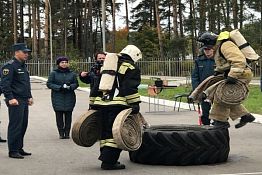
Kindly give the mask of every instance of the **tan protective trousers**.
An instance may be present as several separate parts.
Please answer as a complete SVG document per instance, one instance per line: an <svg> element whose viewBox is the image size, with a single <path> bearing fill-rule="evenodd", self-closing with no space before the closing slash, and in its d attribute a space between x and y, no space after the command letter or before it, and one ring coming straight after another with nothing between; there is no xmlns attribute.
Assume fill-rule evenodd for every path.
<svg viewBox="0 0 262 175"><path fill-rule="evenodd" d="M241 104L237 105L227 105L219 103L218 103L216 99L214 98L213 104L210 113L209 118L215 120L225 122L227 122L228 118L231 118L233 121L249 113L245 107ZM251 81L251 77L250 77L246 79L238 79L243 82L248 86L249 82Z"/></svg>

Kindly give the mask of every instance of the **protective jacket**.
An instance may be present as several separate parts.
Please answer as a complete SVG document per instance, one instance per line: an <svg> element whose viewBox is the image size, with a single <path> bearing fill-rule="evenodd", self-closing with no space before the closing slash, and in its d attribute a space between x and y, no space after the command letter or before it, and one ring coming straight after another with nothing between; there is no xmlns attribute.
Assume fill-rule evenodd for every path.
<svg viewBox="0 0 262 175"><path fill-rule="evenodd" d="M136 104L141 102L140 100L140 96L138 92L138 87L141 81L140 72L138 68L131 59L121 56L119 59L118 64L118 68L116 76L112 90L108 93L110 97L109 100L104 100L103 97L103 92L99 91L99 84L95 84L93 89L91 89L90 96L90 104L91 108L94 107L96 108L100 106L123 106L127 107L133 104Z"/></svg>
<svg viewBox="0 0 262 175"><path fill-rule="evenodd" d="M215 71L223 73L228 72L228 76L241 81L248 85L251 80L253 76L253 74L251 70L247 65L246 59L242 52L239 49L232 41L228 40L218 43L216 50L215 57L216 67ZM245 107L241 104L237 105L224 105L217 100L215 96L213 103L212 108L210 112L209 119L213 119L218 121L227 122L229 116L232 120L235 120L240 117L247 115L249 113Z"/></svg>
<svg viewBox="0 0 262 175"><path fill-rule="evenodd" d="M100 111L101 115L102 131L101 130L100 142L101 152L99 158L102 162L113 164L117 162L121 151L118 147L113 138L112 129L113 124L116 117L121 111L127 108L135 106L138 107L136 112L139 112L140 96L138 92L138 87L141 81L140 72L139 68L135 65L133 60L128 56L119 56L116 74L114 83L111 91L107 92L109 98L104 99L104 93L99 90L99 84L95 85L94 89L91 89L90 96L90 105L91 109L95 109Z"/></svg>
<svg viewBox="0 0 262 175"><path fill-rule="evenodd" d="M226 41L222 41L217 47L215 55L216 68L215 71L223 73L228 71L228 76L232 77L236 79L244 79L250 82L253 76L251 69L247 66L247 64L246 59L242 52L239 49L232 41L228 40ZM222 52L223 56L221 54Z"/></svg>

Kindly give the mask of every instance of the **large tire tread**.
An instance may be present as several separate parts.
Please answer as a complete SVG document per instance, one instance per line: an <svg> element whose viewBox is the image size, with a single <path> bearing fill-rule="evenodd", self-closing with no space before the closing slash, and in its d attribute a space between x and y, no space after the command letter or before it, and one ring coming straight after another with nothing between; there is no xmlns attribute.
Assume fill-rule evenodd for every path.
<svg viewBox="0 0 262 175"><path fill-rule="evenodd" d="M227 160L229 152L229 134L227 129L218 130L211 127L189 126L168 126L153 126L153 129L145 129L143 136L142 146L137 150L129 153L131 161L138 163L156 165L192 165L211 164L223 162Z"/></svg>

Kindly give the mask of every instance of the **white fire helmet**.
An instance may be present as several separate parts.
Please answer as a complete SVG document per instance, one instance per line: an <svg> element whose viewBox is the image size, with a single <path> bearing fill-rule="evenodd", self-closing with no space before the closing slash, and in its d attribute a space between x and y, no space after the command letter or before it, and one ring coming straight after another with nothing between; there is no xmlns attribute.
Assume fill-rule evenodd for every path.
<svg viewBox="0 0 262 175"><path fill-rule="evenodd" d="M134 45L128 45L119 53L121 54L125 54L130 56L134 62L136 62L140 59L142 58L142 53L139 48Z"/></svg>

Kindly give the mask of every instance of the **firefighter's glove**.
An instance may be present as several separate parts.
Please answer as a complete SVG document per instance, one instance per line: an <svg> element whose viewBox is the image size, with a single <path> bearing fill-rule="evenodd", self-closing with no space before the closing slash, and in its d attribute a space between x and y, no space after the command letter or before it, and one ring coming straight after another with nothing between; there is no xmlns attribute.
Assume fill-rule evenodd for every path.
<svg viewBox="0 0 262 175"><path fill-rule="evenodd" d="M194 102L194 98L192 96L188 96L187 101L188 99L188 103L193 103Z"/></svg>
<svg viewBox="0 0 262 175"><path fill-rule="evenodd" d="M213 75L216 76L223 74L223 73L216 71L215 71Z"/></svg>
<svg viewBox="0 0 262 175"><path fill-rule="evenodd" d="M202 93L201 96L201 100L204 101L207 99L207 95L204 93Z"/></svg>
<svg viewBox="0 0 262 175"><path fill-rule="evenodd" d="M225 81L226 81L227 84L236 84L237 83L237 79L236 79L232 77L228 76Z"/></svg>
<svg viewBox="0 0 262 175"><path fill-rule="evenodd" d="M131 106L132 110L131 114L135 114L139 113L140 109L140 107L138 103L136 104L132 104Z"/></svg>

